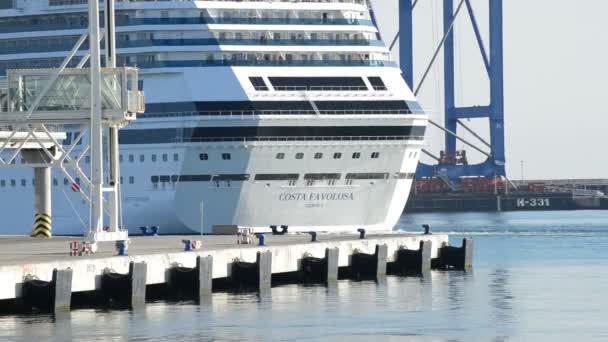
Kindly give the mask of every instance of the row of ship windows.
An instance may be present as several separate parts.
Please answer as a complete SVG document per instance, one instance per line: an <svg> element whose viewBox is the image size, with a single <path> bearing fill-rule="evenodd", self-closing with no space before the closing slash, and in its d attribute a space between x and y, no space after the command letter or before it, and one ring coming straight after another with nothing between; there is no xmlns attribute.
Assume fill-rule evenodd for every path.
<svg viewBox="0 0 608 342"><path fill-rule="evenodd" d="M231 160L231 153L221 153L221 160ZM206 153L199 154L199 159L203 161L209 160L209 155L210 154ZM275 159L282 160L286 157L285 153L280 152L275 155ZM304 159L305 154L300 152L299 152L294 155L295 159L299 160ZM372 152L370 156L371 159L377 159L381 156L379 152ZM335 152L333 155L333 159L341 159L343 155L341 152ZM357 159L361 158L361 152L354 152L352 155L352 159ZM323 159L324 154L319 152L314 154L314 159Z"/></svg>
<svg viewBox="0 0 608 342"><path fill-rule="evenodd" d="M303 45L312 46L320 45L357 46L382 46L381 41L373 40L361 35L323 35L312 32L289 37L276 34L269 38L262 32L248 35L239 34L230 39L224 35L208 38L182 38L176 39L174 37L157 39L153 33L139 33L133 36L133 40L130 35L124 34L117 37L116 43L118 49L147 47L170 46L208 46L231 45L267 45L280 46L284 45L297 46ZM60 36L60 37L26 38L0 40L0 54L41 52L68 51L75 45L79 38L78 36ZM84 49L88 46L84 44L80 49ZM145 36L151 37L146 40Z"/></svg>
<svg viewBox="0 0 608 342"><path fill-rule="evenodd" d="M19 181L20 187L25 187L28 185L28 181L25 179L11 179L9 180L0 180L0 188L9 187L16 187ZM130 176L127 178L128 184L135 184L135 176ZM58 186L60 182L57 178L53 178L52 182L54 186ZM66 178L63 178L63 185L67 186L70 185L70 181ZM75 178L75 183L79 185L81 184L80 178ZM124 184L124 177L120 176L120 184ZM30 185L35 186L35 182L33 178Z"/></svg>
<svg viewBox="0 0 608 342"><path fill-rule="evenodd" d="M159 183L198 182L214 182L217 186L224 185L230 186L232 182L241 182L250 180L250 174L230 174L228 175L183 175L151 176L151 181L156 188ZM336 185L336 182L341 179L342 175L337 173L322 173L318 174L305 174L303 178L306 182L306 186L311 186L320 181L327 181L327 185ZM257 174L253 177L255 181L287 181L291 186L295 186L300 176L299 174ZM350 185L356 180L387 180L391 177L389 173L350 173L345 176L345 184ZM11 179L7 181L3 179L0 182L0 188L11 187L17 187L18 181L21 187L26 187L29 182L25 179ZM399 179L413 179L414 173L395 173L392 178ZM127 178L128 184L135 184L135 176L130 176ZM63 178L63 185L67 187L71 183L67 178ZM56 177L52 179L53 186L59 186L59 181ZM124 177L120 176L120 184L124 184ZM80 185L80 178L75 178L75 183ZM35 186L35 182L32 178L31 185Z"/></svg>
<svg viewBox="0 0 608 342"><path fill-rule="evenodd" d="M232 153L220 153L220 160L232 160ZM200 153L198 158L202 161L208 161L210 158L208 153ZM280 160L284 160L286 157L286 153L280 152L275 155L275 159ZM294 159L301 160L305 158L305 153L299 152L294 155ZM169 162L169 154L161 154L159 159L164 162ZM373 152L369 155L371 159L380 159L380 152ZM353 152L351 156L352 159L361 159L361 152ZM333 159L340 159L343 157L343 153L339 152L335 152L333 155ZM180 156L177 152L172 155L172 160L177 163L180 159ZM151 154L149 159L153 162L157 162L159 160L157 154ZM314 153L314 159L323 159L324 154L320 152ZM135 155L129 154L127 157L128 162L132 163L135 162ZM138 158L139 162L145 162L146 158L145 154L140 154ZM86 155L84 159L86 164L90 164L90 156ZM415 157L417 152L410 152L409 157ZM119 157L120 162L125 161L122 153ZM21 164L25 164L25 160L21 158ZM15 164L14 159L12 164Z"/></svg>
<svg viewBox="0 0 608 342"><path fill-rule="evenodd" d="M248 181L252 179L249 174L228 174L226 175L173 175L151 176L151 181L154 189L158 189L160 184L164 189L167 184L175 186L175 184L183 182L210 182L217 187L231 187L235 183ZM330 186L337 185L337 183L343 176L338 173L321 173L317 174L305 174L303 178L306 186L312 186L317 185L323 182ZM276 181L285 181L290 186L296 186L300 178L300 174L256 174L253 179L255 181L261 181L265 182ZM344 185L352 185L355 180L387 180L391 177L389 173L350 173L345 176ZM414 173L395 173L392 178L399 179L414 179Z"/></svg>

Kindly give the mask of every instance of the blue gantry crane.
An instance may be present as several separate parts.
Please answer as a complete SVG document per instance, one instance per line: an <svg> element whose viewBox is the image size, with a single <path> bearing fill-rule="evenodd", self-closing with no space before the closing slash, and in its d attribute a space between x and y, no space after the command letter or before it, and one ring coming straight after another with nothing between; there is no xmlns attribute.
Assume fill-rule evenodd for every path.
<svg viewBox="0 0 608 342"><path fill-rule="evenodd" d="M445 121L443 125L430 122L446 132L444 150L437 156L427 152L437 163L433 165L419 163L416 174L418 178L429 177L440 177L451 183L453 189L457 188L458 180L462 177L474 176L495 177L506 177L505 163L503 63L503 7L502 0L489 0L489 49L483 40L474 8L469 0L459 0L455 9L453 0L443 0L443 38L425 73L416 87L414 83L414 50L413 37L414 33L413 20L416 6L421 0L399 0L399 21L400 65L406 82L417 93L439 53L443 51L444 63ZM482 59L489 78L490 94L489 103L460 107L455 104L455 91L454 24L456 18L465 6L468 14ZM487 118L489 122L490 141L485 141L462 121L471 118ZM487 159L481 163L472 165L466 161L466 152L456 150L457 139L485 155ZM458 132L461 128L469 132L483 143L490 151L486 152L458 136Z"/></svg>

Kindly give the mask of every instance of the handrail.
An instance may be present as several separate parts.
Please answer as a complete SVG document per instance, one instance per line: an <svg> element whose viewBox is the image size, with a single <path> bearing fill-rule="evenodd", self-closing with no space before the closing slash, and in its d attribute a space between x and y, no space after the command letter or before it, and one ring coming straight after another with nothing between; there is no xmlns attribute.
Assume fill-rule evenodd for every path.
<svg viewBox="0 0 608 342"><path fill-rule="evenodd" d="M373 26L372 20L363 19L351 19L337 18L333 19L313 18L223 18L201 17L171 18L130 18L126 19L120 16L116 18L116 26L120 27L131 26L160 25L200 25L223 24L258 25L343 25L366 26ZM37 20L26 24L12 23L6 23L0 24L0 33L8 33L42 31L87 29L88 25L88 20L84 17L79 21L67 21L63 23L48 23L40 24Z"/></svg>
<svg viewBox="0 0 608 342"><path fill-rule="evenodd" d="M202 116L220 116L241 117L248 116L271 115L318 115L314 110L247 110L233 111L199 111L177 112L153 113L146 113L141 115L140 118L152 118L175 117ZM399 109L393 110L320 110L319 112L323 115L396 115L413 114L413 112L409 110Z"/></svg>
<svg viewBox="0 0 608 342"><path fill-rule="evenodd" d="M273 46L372 46L379 47L384 46L383 42L379 40L353 39L269 39L265 40L257 39L234 39L212 38L203 38L199 39L161 39L117 41L117 49L150 47L175 46L218 46L222 45ZM61 43L56 43L53 39L43 43L30 43L26 46L14 46L10 47L6 46L0 48L0 55L45 52L59 52L68 51L73 48L74 44L68 39ZM79 50L89 50L88 42L81 45Z"/></svg>

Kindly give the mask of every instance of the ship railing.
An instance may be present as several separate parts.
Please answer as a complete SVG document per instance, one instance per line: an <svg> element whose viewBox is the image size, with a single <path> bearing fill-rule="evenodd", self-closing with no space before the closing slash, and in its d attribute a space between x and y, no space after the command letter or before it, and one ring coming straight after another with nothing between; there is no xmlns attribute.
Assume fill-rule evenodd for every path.
<svg viewBox="0 0 608 342"><path fill-rule="evenodd" d="M287 136L275 136L253 137L176 137L173 141L173 143L193 142L233 142L238 143L261 142L308 142L312 141L331 142L373 141L423 141L425 136L409 135L404 135L402 136Z"/></svg>
<svg viewBox="0 0 608 342"><path fill-rule="evenodd" d="M369 89L365 86L274 86L274 91L369 91Z"/></svg>
<svg viewBox="0 0 608 342"><path fill-rule="evenodd" d="M166 18L126 18L118 17L115 24L120 27L133 26L160 25L200 25L223 24L280 25L332 25L365 26L373 26L372 20L366 19L330 18L325 19L321 18L273 18L243 17L224 18L202 17ZM31 21L27 19L4 24L0 24L0 33L10 33L59 30L85 30L88 26L88 19L70 21L66 18L64 22L56 22L62 18L55 19L55 22L40 22L41 18L32 18Z"/></svg>
<svg viewBox="0 0 608 342"><path fill-rule="evenodd" d="M174 112L152 113L146 113L140 116L143 118L158 118L179 117L210 116L216 116L249 119L256 116L267 115L318 115L316 111L312 110L242 110L240 111L192 111ZM395 109L393 110L320 110L319 112L322 116L325 115L398 115L413 114L413 111L402 109Z"/></svg>
<svg viewBox="0 0 608 342"><path fill-rule="evenodd" d="M200 39L160 39L140 40L118 41L116 44L118 49L133 48L155 47L172 46L209 46L232 45L244 45L248 46L255 45L259 46L263 45L280 46L385 46L383 42L378 40L352 39L271 39L266 40L254 39L236 39L214 38L204 38ZM70 39L58 43L54 39L45 41L41 38L35 41L27 41L25 46L1 46L0 55L44 52L49 52L70 51L75 42ZM79 50L89 50L88 43L83 43Z"/></svg>
<svg viewBox="0 0 608 342"><path fill-rule="evenodd" d="M62 6L85 5L88 3L88 0L48 0L49 6ZM307 3L345 3L363 5L365 4L365 0L300 0L300 2ZM292 0L237 0L240 2L262 2L266 3L271 2L295 2ZM165 2L168 0L116 0L116 2ZM233 2L236 0L214 0L220 2ZM102 0L98 1L102 4ZM195 1L193 0L185 0L188 1Z"/></svg>

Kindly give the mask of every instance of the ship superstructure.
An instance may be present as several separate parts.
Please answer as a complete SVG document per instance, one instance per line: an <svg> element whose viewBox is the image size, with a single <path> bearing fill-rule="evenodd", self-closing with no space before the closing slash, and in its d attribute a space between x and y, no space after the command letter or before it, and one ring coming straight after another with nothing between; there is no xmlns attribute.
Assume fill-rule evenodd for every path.
<svg viewBox="0 0 608 342"><path fill-rule="evenodd" d="M139 226L159 225L163 233L185 233L201 230L201 206L205 232L211 232L214 225L237 225L262 230L271 225L289 225L291 231L330 231L363 228L374 230L392 229L403 212L423 143L427 119L380 38L369 3L365 0L315 1L116 1L117 64L140 67L140 86L146 93L146 113L120 133L124 226L136 232ZM57 67L87 27L86 0L0 0L0 83L6 69ZM32 176L27 169L13 169L0 172L0 197L17 205L0 207L0 213L15 226L28 231L31 221ZM53 177L55 234L77 234L84 230L88 205L70 190L72 184L58 174ZM66 145L80 132L68 132Z"/></svg>

